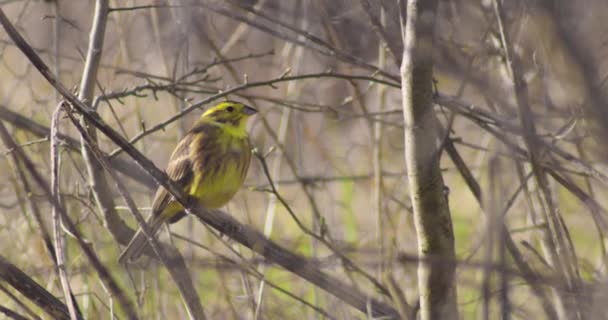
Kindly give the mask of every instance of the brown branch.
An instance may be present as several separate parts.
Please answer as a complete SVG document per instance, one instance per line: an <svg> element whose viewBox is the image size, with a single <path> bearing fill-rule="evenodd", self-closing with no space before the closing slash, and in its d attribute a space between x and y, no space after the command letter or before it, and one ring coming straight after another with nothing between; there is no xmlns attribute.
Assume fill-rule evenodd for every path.
<svg viewBox="0 0 608 320"><path fill-rule="evenodd" d="M191 259L190 264L194 264L198 267L206 267L226 271L231 269L246 272L259 280L263 279L265 283L280 292L299 302L325 317L332 320L336 318L329 314L325 310L314 305L306 301L302 298L294 294L265 278L265 275L257 269L256 265L269 265L268 260L263 257L248 259L235 250L229 249L241 259L239 260L235 260L204 245L179 234L171 233L171 235L181 240L185 241L203 249L218 257L220 261L212 259L192 260ZM324 262L316 259L315 262L319 267ZM207 228L211 231L213 229Z"/></svg>
<svg viewBox="0 0 608 320"><path fill-rule="evenodd" d="M61 319L70 320L70 315L66 306L52 294L46 290L35 281L17 267L11 263L2 256L0 256L0 279L6 282L39 307L50 316L55 319Z"/></svg>
<svg viewBox="0 0 608 320"><path fill-rule="evenodd" d="M9 299L13 301L15 305L19 306L21 309L25 310L27 314L32 318L30 319L38 320L42 320L32 309L10 291L6 287L1 284L0 285L0 292L4 293Z"/></svg>
<svg viewBox="0 0 608 320"><path fill-rule="evenodd" d="M18 320L28 320L28 318L8 308L1 306L0 307L0 313L2 313L7 317L11 319Z"/></svg>
<svg viewBox="0 0 608 320"><path fill-rule="evenodd" d="M233 218L223 212L217 211L208 212L203 208L196 208L195 215L203 222L222 232L223 234L240 243L263 256L270 261L277 264L309 281L324 290L330 293L363 312L366 312L368 303L372 313L375 317L386 316L390 318L398 316L395 310L391 307L368 296L356 289L329 275L319 269L315 263L301 256L291 252L281 247L268 239L260 232L248 226L241 224Z"/></svg>

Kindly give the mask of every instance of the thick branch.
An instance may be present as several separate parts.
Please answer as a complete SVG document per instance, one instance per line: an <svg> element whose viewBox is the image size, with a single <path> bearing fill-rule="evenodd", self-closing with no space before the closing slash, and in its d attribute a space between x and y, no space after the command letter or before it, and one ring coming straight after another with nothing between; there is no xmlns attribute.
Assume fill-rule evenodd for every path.
<svg viewBox="0 0 608 320"><path fill-rule="evenodd" d="M418 241L418 251L421 258L442 258L447 261L455 259L454 238L452 223L439 164L439 149L436 144L437 136L432 97L432 64L433 36L437 1L425 1L409 0L406 13L404 0L401 0L402 33L404 37L404 48L401 69L401 84L405 130L405 154L411 200L414 212L415 225ZM418 270L421 319L425 320L436 319L457 319L456 292L454 281L455 264L445 262L426 263L421 262Z"/></svg>
<svg viewBox="0 0 608 320"><path fill-rule="evenodd" d="M52 294L46 290L35 281L17 267L9 262L2 256L0 256L0 279L6 282L46 312L50 316L55 319L70 319L70 315L66 306Z"/></svg>

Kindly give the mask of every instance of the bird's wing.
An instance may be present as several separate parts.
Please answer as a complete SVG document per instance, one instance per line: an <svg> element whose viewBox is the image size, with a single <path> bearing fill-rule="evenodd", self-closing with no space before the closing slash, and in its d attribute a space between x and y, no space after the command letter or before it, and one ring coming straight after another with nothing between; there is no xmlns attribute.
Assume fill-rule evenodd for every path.
<svg viewBox="0 0 608 320"><path fill-rule="evenodd" d="M183 188L187 187L191 182L193 175L192 165L189 156L189 149L190 145L193 140L192 134L187 134L180 142L171 156L166 171L167 175L180 186ZM158 188L152 206L152 213L148 219L147 224L150 232L155 235L162 225L167 221L171 222L180 218L183 212L172 210L164 210L173 202L173 198L162 186ZM119 258L119 262L122 263L136 259L140 256L147 245L147 239L145 234L139 229Z"/></svg>
<svg viewBox="0 0 608 320"><path fill-rule="evenodd" d="M181 187L184 188L190 184L194 175L193 173L191 160L189 156L189 148L193 138L192 134L187 134L180 142L171 156L166 170L167 176ZM152 211L153 215L160 214L172 199L172 197L163 186L158 188L152 206Z"/></svg>

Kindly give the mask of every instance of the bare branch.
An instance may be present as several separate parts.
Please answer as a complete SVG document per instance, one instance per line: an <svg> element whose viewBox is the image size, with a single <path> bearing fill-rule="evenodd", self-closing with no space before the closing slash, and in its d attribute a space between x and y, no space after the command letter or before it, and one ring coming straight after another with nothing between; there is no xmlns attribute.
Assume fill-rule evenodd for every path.
<svg viewBox="0 0 608 320"><path fill-rule="evenodd" d="M57 209L54 205L51 212L53 221L54 240L56 252L56 264L65 300L67 304L71 320L82 319L82 316L74 298L71 289L68 275L65 264L66 254L65 238L61 226L61 218L57 211ZM57 203L61 203L59 191L60 153L58 149L58 144L57 135L59 131L59 119L61 115L62 103L60 102L52 116L51 133L51 147L50 151L51 157L51 189L52 195Z"/></svg>

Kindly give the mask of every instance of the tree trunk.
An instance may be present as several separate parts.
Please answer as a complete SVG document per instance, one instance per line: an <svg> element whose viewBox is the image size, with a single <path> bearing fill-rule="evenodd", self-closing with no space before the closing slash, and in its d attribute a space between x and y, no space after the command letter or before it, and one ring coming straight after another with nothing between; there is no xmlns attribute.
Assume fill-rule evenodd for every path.
<svg viewBox="0 0 608 320"><path fill-rule="evenodd" d="M447 199L439 165L439 149L437 145L437 134L432 101L432 57L434 24L437 1L423 1L409 0L406 11L404 0L400 0L404 48L401 69L402 94L405 129L405 154L411 199L418 242L418 251L421 259L418 270L421 319L457 319L456 290L454 283L455 257L453 228Z"/></svg>

